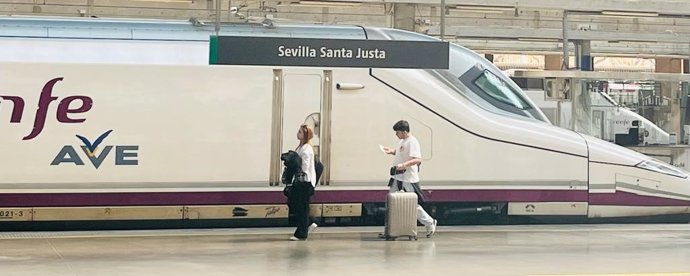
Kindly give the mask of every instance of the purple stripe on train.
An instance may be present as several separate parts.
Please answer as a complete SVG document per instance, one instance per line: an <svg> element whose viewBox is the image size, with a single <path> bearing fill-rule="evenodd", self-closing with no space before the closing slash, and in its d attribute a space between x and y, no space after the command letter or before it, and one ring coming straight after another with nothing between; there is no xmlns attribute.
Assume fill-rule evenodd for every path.
<svg viewBox="0 0 690 276"><path fill-rule="evenodd" d="M65 206L109 206L154 205L183 205L284 204L286 200L281 191L258 191L256 192L173 192L165 193L161 192L143 193L66 193L44 194L0 194L0 207L20 207ZM677 200L646 196L642 196L619 191L614 194L590 194L586 191L546 190L426 190L426 200L433 202L581 202L589 202L593 205L661 206L690 206L690 201ZM312 200L313 203L345 203L368 202L384 202L387 191L378 190L340 191L317 191Z"/></svg>
<svg viewBox="0 0 690 276"><path fill-rule="evenodd" d="M630 206L690 206L690 201L665 198L650 196L644 196L626 192L617 191L615 194L590 194L589 199L589 205L607 205Z"/></svg>

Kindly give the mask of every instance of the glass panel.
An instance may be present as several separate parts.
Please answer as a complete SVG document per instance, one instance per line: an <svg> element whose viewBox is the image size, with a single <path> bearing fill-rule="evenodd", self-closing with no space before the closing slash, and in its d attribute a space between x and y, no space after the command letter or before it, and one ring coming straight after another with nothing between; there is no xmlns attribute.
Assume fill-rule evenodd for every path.
<svg viewBox="0 0 690 276"><path fill-rule="evenodd" d="M664 163L658 161L653 159L642 162L636 166L638 167L665 174L666 174L682 178L687 178L687 173L682 170Z"/></svg>
<svg viewBox="0 0 690 276"><path fill-rule="evenodd" d="M512 89L502 80L497 76L487 71L483 71L485 72L478 78L473 82L490 96L497 100L524 110L530 107L528 103L524 101L521 97L517 95L517 92Z"/></svg>
<svg viewBox="0 0 690 276"><path fill-rule="evenodd" d="M496 113L527 119L543 121L547 120L538 108L529 104L519 87L511 81L506 77L500 76L501 72L490 62L476 53L452 43L449 44L449 68L445 70L427 70L431 75L442 80L447 85L455 91L473 100L478 105ZM422 41L439 41L437 39L411 32L398 30L367 28L369 35L377 39L385 38L395 40ZM469 72L481 67L475 74L480 74L482 69L486 75L475 81L476 75L472 75L470 79L459 79ZM496 106L497 101L512 107L512 111L505 106ZM485 92L476 91L480 89Z"/></svg>
<svg viewBox="0 0 690 276"><path fill-rule="evenodd" d="M460 95L464 96L475 104L485 109L502 115L527 119L526 117L520 116L500 109L483 99L468 87L463 84L457 77L447 70L429 70L429 73L435 78L441 80L445 84L453 91Z"/></svg>

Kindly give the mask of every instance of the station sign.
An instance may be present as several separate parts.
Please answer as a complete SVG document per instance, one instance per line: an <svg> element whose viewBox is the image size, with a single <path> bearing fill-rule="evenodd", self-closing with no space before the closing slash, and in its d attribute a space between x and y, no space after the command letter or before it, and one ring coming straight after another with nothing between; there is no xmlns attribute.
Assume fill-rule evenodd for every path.
<svg viewBox="0 0 690 276"><path fill-rule="evenodd" d="M209 64L228 65L290 66L329 67L398 68L431 69L449 69L449 43L438 41L411 41L377 40L326 39L258 37L223 36L211 36Z"/></svg>

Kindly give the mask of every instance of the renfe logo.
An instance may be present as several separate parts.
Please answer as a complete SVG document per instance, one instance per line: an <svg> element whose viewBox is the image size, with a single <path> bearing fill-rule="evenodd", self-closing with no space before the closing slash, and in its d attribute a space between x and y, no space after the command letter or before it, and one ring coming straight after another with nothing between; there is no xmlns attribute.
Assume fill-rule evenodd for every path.
<svg viewBox="0 0 690 276"><path fill-rule="evenodd" d="M82 123L87 119L75 119L68 116L71 113L86 113L92 108L93 100L87 96L76 95L64 98L59 103L56 114L57 121L63 123ZM41 92L38 103L38 108L36 114L32 131L26 136L22 140L30 140L38 136L42 131L44 127L50 102L57 100L59 98L51 96L54 85L59 81L63 81L62 76L48 81L44 86ZM19 96L10 96L0 95L0 99L13 102L13 108L10 123L20 123L24 112L25 100ZM82 102L78 108L70 108L70 104L76 101Z"/></svg>
<svg viewBox="0 0 690 276"><path fill-rule="evenodd" d="M93 143L86 138L80 135L75 136L85 145L79 146L95 168L98 169L109 154L113 148L113 146L105 146L99 155L97 152L99 146L113 130L108 130L95 139ZM138 155L138 146L134 145L119 145L115 147L115 165L138 165L138 160L136 159ZM69 145L65 145L55 157L51 163L51 165L59 165L63 163L73 163L78 166L82 166L85 164L75 149Z"/></svg>
<svg viewBox="0 0 690 276"><path fill-rule="evenodd" d="M97 169L101 166L114 147L115 149L115 165L138 165L138 152L139 146L135 145L129 145L105 146L102 151L98 154L98 148L113 130L108 130L95 139L93 143L85 137L80 135L75 136L84 144L80 147L93 166ZM93 99L87 96L77 95L66 97L59 102L56 113L56 118L59 123L83 123L87 118L72 118L69 114L82 113L86 113L93 107ZM38 136L42 131L45 125L49 104L59 98L52 96L53 89L57 82L61 81L65 78L60 77L49 80L44 86L40 94L37 106L37 110L32 131L21 140L30 140ZM6 107L7 101L12 102L13 107L10 119L10 123L21 123L24 114L25 100L19 96L14 96L0 95L0 107ZM79 166L83 166L84 162L73 146L69 145L65 145L57 154L50 165L59 165L65 163L72 163ZM75 101L81 104L77 107L69 107Z"/></svg>

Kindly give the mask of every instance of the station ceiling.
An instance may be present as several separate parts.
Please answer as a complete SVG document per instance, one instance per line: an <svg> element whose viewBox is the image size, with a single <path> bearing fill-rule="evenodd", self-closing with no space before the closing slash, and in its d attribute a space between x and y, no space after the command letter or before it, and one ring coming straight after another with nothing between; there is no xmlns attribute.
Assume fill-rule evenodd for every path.
<svg viewBox="0 0 690 276"><path fill-rule="evenodd" d="M591 41L592 55L611 55L651 57L656 56L686 57L690 55L690 1L680 0L662 0L650 1L626 0L446 0L444 38L481 52L558 54L562 52L563 28L569 41L586 40ZM330 24L357 24L369 26L394 27L396 20L400 20L401 14L396 15L396 7L400 5L413 5L415 11L407 17L414 22L414 30L434 36L441 37L441 0L359 0L355 1L335 0L230 1L222 0L220 4L220 20L224 22L248 21L268 17L277 22L310 22ZM34 15L89 17L113 17L167 19L197 19L204 24L213 24L216 13L215 1L189 0L157 0L137 1L133 0L7 1L0 0L0 15Z"/></svg>

